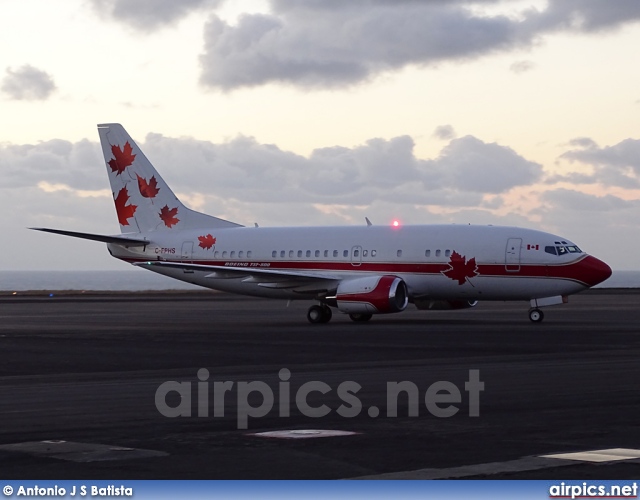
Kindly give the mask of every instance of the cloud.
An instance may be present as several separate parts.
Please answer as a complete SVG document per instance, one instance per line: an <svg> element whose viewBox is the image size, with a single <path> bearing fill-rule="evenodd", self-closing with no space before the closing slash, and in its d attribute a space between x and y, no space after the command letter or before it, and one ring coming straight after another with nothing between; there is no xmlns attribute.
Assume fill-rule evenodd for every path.
<svg viewBox="0 0 640 500"><path fill-rule="evenodd" d="M570 189L555 189L544 193L542 197L544 201L549 202L564 210L568 209L583 212L607 212L636 207L640 206L638 202L624 200L618 197L611 195L597 196Z"/></svg>
<svg viewBox="0 0 640 500"><path fill-rule="evenodd" d="M500 5L496 2L425 0L356 0L348 2L333 0L271 0L272 14L243 15L236 25L230 25L215 15L211 16L205 27L204 52L201 56L201 85L226 91L272 83L285 83L305 88L332 88L365 82L384 72L393 71L412 65L424 66L444 61L464 61L498 51L503 52L530 46L546 34L561 31L589 33L609 29L640 19L640 3L635 0L622 0L614 4L601 0L550 0L543 11L528 7L515 16L511 12L502 14L483 12L482 3ZM512 71L522 72L532 69L532 62L520 61L511 66Z"/></svg>
<svg viewBox="0 0 640 500"><path fill-rule="evenodd" d="M521 74L531 70L535 67L534 63L530 61L522 60L524 61L517 61L510 65L509 70L517 74Z"/></svg>
<svg viewBox="0 0 640 500"><path fill-rule="evenodd" d="M562 154L561 158L591 166L593 173L574 173L562 176L551 177L550 182L557 182L566 181L578 184L585 183L600 183L611 186L617 186L627 188L640 188L640 140L628 138L612 146L599 147L596 142L589 138L579 138L571 141L570 145L576 148Z"/></svg>
<svg viewBox="0 0 640 500"><path fill-rule="evenodd" d="M14 71L11 67L6 69L6 74L1 84L0 89L11 98L17 100L27 100L31 101L38 100L46 100L57 89L51 76L47 73L30 65L24 65Z"/></svg>
<svg viewBox="0 0 640 500"><path fill-rule="evenodd" d="M472 136L451 140L436 159L420 159L415 156L413 139L407 135L388 139L375 138L355 147L336 146L316 149L307 157L283 150L275 145L258 143L254 138L241 136L219 144L187 138L168 138L158 134L149 134L141 147L176 192L185 193L203 207L214 202L216 210L225 210L226 203L265 204L287 204L298 207L313 204L357 206L367 206L377 202L388 202L396 206L435 205L454 207L476 207L484 204L484 194L504 193L515 187L535 183L541 175L540 166L523 158L511 149L494 143L486 143ZM75 142L54 140L32 145L0 145L0 187L13 190L36 189L43 193L66 193L71 197L103 197L108 186L104 171L104 162L98 144L85 140Z"/></svg>
<svg viewBox="0 0 640 500"><path fill-rule="evenodd" d="M224 0L90 0L91 4L100 16L107 17L139 30L147 32L175 23L195 11L207 8L215 8Z"/></svg>
<svg viewBox="0 0 640 500"><path fill-rule="evenodd" d="M455 138L456 134L454 128L450 125L437 126L432 135L432 136L441 140L449 140Z"/></svg>
<svg viewBox="0 0 640 500"><path fill-rule="evenodd" d="M500 48L519 45L521 41L511 20L504 16L478 17L457 5L437 3L404 2L401 6L385 3L365 8L362 3L346 3L335 9L322 7L310 12L302 8L289 10L275 15L254 14L241 17L237 25L233 27L213 14L205 28L205 51L200 59L202 67L201 84L228 90L239 87L260 85L272 82L283 82L305 87L333 87L358 83L384 71L399 69L409 64L425 64L439 61L466 58Z"/></svg>
<svg viewBox="0 0 640 500"><path fill-rule="evenodd" d="M439 172L440 176L445 179L444 183L463 191L487 193L503 193L514 187L533 184L541 179L543 170L541 165L527 160L510 148L493 143L486 143L472 136L468 136L453 140L443 150L438 159L427 162L432 168L425 182L429 182L431 171Z"/></svg>

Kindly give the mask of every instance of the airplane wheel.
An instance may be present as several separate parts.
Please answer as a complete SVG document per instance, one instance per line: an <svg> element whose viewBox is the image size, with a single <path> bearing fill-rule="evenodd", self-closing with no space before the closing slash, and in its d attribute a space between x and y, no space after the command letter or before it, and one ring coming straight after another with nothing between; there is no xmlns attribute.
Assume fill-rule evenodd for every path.
<svg viewBox="0 0 640 500"><path fill-rule="evenodd" d="M330 307L326 305L322 305L323 316L322 323L327 323L331 320L332 316L332 311Z"/></svg>
<svg viewBox="0 0 640 500"><path fill-rule="evenodd" d="M532 322L537 323L542 322L544 318L544 316L543 312L539 309L533 309L529 311L529 318Z"/></svg>
<svg viewBox="0 0 640 500"><path fill-rule="evenodd" d="M355 322L365 322L369 321L372 317L372 315L370 314L349 314L350 319Z"/></svg>
<svg viewBox="0 0 640 500"><path fill-rule="evenodd" d="M329 322L332 316L332 311L328 306L324 305L314 305L309 308L307 314L307 318L310 323L314 324L325 323Z"/></svg>

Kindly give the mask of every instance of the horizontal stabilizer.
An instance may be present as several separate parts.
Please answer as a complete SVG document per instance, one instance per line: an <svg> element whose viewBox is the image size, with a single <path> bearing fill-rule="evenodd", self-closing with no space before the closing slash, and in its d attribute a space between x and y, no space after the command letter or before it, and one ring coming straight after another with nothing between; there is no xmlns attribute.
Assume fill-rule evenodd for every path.
<svg viewBox="0 0 640 500"><path fill-rule="evenodd" d="M58 234L101 242L117 244L126 247L138 247L147 245L151 242L147 240L130 238L122 236L114 236L85 233L61 230L45 228L29 228L29 229Z"/></svg>

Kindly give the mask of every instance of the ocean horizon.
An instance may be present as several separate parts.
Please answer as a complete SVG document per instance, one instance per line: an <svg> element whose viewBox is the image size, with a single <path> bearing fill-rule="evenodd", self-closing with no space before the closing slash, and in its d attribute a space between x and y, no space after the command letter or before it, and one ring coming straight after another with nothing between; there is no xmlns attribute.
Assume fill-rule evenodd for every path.
<svg viewBox="0 0 640 500"><path fill-rule="evenodd" d="M73 291L153 291L176 290L204 290L204 288L140 269L104 271L0 271L0 291L7 292L34 291L60 291L64 290ZM614 271L610 278L595 288L640 288L640 271Z"/></svg>

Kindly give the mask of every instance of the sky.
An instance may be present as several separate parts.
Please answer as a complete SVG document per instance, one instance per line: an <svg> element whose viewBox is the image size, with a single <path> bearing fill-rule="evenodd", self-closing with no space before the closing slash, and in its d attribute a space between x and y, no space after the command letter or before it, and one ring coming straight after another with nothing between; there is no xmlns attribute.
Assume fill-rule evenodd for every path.
<svg viewBox="0 0 640 500"><path fill-rule="evenodd" d="M185 204L195 209L248 226L365 225L365 215L375 224L438 224L442 223L512 225L549 231L569 239L618 270L638 270L637 249L640 245L640 1L634 0L265 0L0 0L0 234L0 270L50 270L127 269L128 265L111 258L103 244L30 231L27 227L46 227L105 234L120 233L95 124L121 122Z"/></svg>

